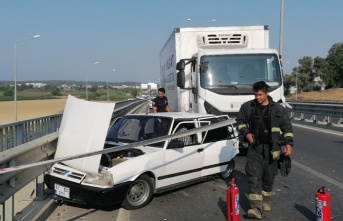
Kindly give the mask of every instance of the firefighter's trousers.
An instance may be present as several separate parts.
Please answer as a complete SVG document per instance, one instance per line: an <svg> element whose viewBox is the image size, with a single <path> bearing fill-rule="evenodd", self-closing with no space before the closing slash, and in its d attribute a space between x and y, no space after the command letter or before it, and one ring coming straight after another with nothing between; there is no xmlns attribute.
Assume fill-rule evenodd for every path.
<svg viewBox="0 0 343 221"><path fill-rule="evenodd" d="M258 208L262 213L262 200L269 201L271 193L273 187L274 179L278 172L277 161L273 160L271 155L270 148L268 144L261 144L259 145L255 145L249 148L247 155L245 169L249 179L248 184L248 197L251 208Z"/></svg>

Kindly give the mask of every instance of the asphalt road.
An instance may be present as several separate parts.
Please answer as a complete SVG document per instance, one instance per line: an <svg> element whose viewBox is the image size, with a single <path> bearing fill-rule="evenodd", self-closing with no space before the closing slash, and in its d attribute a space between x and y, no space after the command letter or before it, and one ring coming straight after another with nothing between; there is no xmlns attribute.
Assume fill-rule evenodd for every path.
<svg viewBox="0 0 343 221"><path fill-rule="evenodd" d="M295 139L295 143L294 152L292 156L292 171L288 177L276 176L272 198L272 211L263 213L263 220L271 220L275 221L290 220L302 221L303 220L316 220L315 215L315 194L318 189L323 186L330 190L332 205L332 220L343 220L343 174L341 171L343 164L341 158L343 155L343 133L329 132L323 132L323 129L310 129L305 126L294 125ZM228 180L224 180L217 178L212 180L160 195L154 197L151 203L142 209L131 211L124 210L119 207L107 208L81 207L74 205L68 205L64 204L58 207L50 216L47 220L92 220L143 221L147 220L152 221L194 221L206 221L210 220L216 221L227 220L226 203L226 188ZM235 158L236 163L236 167L233 175L236 179L237 184L240 189L241 216L241 220L245 220L245 212L248 208L247 197L247 178L244 171L245 156L239 156Z"/></svg>

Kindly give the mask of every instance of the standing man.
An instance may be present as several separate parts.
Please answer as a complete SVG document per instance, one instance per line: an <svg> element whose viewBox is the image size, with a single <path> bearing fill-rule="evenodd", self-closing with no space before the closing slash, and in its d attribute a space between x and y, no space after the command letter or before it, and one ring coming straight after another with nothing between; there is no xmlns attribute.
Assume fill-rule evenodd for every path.
<svg viewBox="0 0 343 221"><path fill-rule="evenodd" d="M166 96L165 95L165 89L163 88L159 88L158 91L158 96L153 100L152 104L153 108L153 112L155 113L160 112L170 112L170 108L168 104L168 100Z"/></svg>
<svg viewBox="0 0 343 221"><path fill-rule="evenodd" d="M258 81L253 86L253 90L255 95L255 99L244 103L241 107L237 118L238 130L240 134L243 138L243 142L248 142L249 147L246 160L245 170L248 177L248 199L251 207L247 212L248 218L262 219L262 211L270 211L271 208L269 203L275 177L278 172L278 168L277 161L281 154L287 156L291 155L293 143L293 132L291 123L286 109L278 103L275 103L268 94L269 86L263 81ZM281 142L285 143L285 152L281 153Z"/></svg>

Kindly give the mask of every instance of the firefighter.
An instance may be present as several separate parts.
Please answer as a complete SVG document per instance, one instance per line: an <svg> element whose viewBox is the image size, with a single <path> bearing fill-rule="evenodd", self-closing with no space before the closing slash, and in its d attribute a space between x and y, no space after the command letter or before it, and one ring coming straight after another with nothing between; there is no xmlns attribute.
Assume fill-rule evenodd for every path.
<svg viewBox="0 0 343 221"><path fill-rule="evenodd" d="M270 202L271 191L273 187L274 179L278 172L278 166L277 161L281 154L288 156L292 153L293 139L293 132L291 123L286 109L278 103L275 103L268 94L269 86L263 81L258 81L253 86L253 91L256 99L244 103L241 107L238 115L236 119L238 130L243 139L243 142L247 142L249 147L247 154L245 169L248 179L248 197L251 208L247 211L248 218L262 219L262 211L271 211ZM281 145L285 145L284 153L281 153L282 149Z"/></svg>

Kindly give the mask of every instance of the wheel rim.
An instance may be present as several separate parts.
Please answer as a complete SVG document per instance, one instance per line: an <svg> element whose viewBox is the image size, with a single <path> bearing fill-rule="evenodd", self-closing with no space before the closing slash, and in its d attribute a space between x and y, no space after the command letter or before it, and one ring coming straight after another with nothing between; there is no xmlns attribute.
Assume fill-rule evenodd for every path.
<svg viewBox="0 0 343 221"><path fill-rule="evenodd" d="M139 180L137 181L131 185L127 195L127 199L130 204L136 206L138 206L142 204L147 200L149 196L150 190L149 186L147 182L142 180Z"/></svg>
<svg viewBox="0 0 343 221"><path fill-rule="evenodd" d="M228 178L230 176L234 169L234 164L233 160L231 160L228 165L225 171L221 172L221 176L224 178Z"/></svg>

